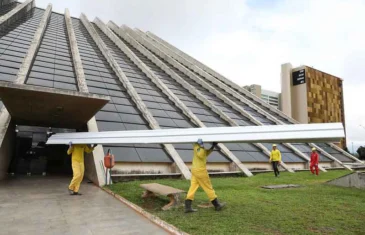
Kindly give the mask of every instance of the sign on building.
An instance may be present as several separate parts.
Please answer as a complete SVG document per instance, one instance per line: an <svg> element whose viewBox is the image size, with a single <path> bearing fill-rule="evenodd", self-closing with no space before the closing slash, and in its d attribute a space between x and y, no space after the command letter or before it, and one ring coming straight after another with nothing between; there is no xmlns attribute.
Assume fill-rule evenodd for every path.
<svg viewBox="0 0 365 235"><path fill-rule="evenodd" d="M304 84L305 82L305 69L303 69L292 73L292 77L293 81L292 82L293 86L300 85L300 84Z"/></svg>

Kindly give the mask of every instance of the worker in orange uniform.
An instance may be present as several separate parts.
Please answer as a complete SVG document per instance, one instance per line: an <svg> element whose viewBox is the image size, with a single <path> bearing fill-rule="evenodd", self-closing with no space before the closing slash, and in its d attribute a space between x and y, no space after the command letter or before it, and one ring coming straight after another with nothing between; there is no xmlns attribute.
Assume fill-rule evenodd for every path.
<svg viewBox="0 0 365 235"><path fill-rule="evenodd" d="M319 163L319 156L317 152L316 153L316 148L312 148L312 150L310 162L310 169L313 175L314 173L315 172L318 177L319 171L318 165Z"/></svg>
<svg viewBox="0 0 365 235"><path fill-rule="evenodd" d="M71 195L82 195L79 193L79 189L84 176L84 152L89 153L90 153L94 150L97 145L91 148L84 144L79 144L73 145L71 141L69 144L69 148L67 152L68 156L72 154L72 163L73 177L68 189L69 189L70 196Z"/></svg>
<svg viewBox="0 0 365 235"><path fill-rule="evenodd" d="M278 166L281 162L281 153L277 148L276 144L273 144L272 146L272 150L270 156L270 160L269 160L272 164L274 171L275 177L279 177L280 176L280 172L279 171Z"/></svg>
<svg viewBox="0 0 365 235"><path fill-rule="evenodd" d="M204 149L203 139L198 139L197 143L194 144L193 149L194 152L192 166L192 172L191 185L187 194L185 202L185 213L194 212L198 211L196 209L192 209L192 202L194 199L195 194L199 186L203 188L209 199L214 206L216 211L220 211L224 206L226 204L221 204L218 200L214 190L211 183L207 170L206 165L207 158L212 152L217 145L214 141L210 149Z"/></svg>

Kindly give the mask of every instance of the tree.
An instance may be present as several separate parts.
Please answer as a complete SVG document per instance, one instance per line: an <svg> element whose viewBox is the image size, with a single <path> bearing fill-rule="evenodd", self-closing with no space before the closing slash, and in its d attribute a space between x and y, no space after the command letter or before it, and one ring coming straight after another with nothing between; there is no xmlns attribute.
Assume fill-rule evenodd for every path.
<svg viewBox="0 0 365 235"><path fill-rule="evenodd" d="M365 160L365 147L360 146L357 150L358 156L359 154L359 159L361 160Z"/></svg>

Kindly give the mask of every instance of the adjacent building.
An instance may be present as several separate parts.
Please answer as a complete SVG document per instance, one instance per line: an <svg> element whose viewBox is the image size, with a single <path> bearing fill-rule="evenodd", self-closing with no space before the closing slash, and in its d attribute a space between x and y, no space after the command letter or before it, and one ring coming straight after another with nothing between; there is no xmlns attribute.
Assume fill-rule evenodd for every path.
<svg viewBox="0 0 365 235"><path fill-rule="evenodd" d="M36 1L30 0L20 3L9 0L0 0L0 105L0 179L5 177L7 173L24 174L28 172L35 174L45 171L50 174L70 173L70 157L66 155L67 146L48 146L44 144L51 133L87 131L93 132L104 131L145 130L167 128L191 128L291 124L296 121L291 118L293 106L286 103L287 115L271 105L254 95L152 33L120 25L124 22L103 22L97 17L91 22L84 13L77 17L71 17L68 10L63 14L52 11L52 4L45 9L34 6ZM107 151L111 150L117 160L112 175L126 178L138 176L163 176L191 178L192 146L184 144L150 144L146 145L122 144L112 144L97 147L93 154L85 157L85 175L100 186L105 183L105 170L103 166L103 159ZM269 159L271 143L232 143L211 154L207 163L209 174L235 174L240 171L249 176L255 171L271 169ZM321 167L330 168L357 161L354 157L331 143L304 143L288 144L282 143L277 146L282 151L283 168L289 171L308 168L308 158L312 147L317 147L320 153ZM313 90L309 99L305 94L296 100L306 99L304 107L310 102L316 102L322 94L318 89L318 81L313 78ZM292 71L288 71L285 92L286 98L296 94L290 91L306 85L292 86L290 78ZM336 101L335 105L328 107L327 118L344 118L334 111L342 106ZM311 111L317 121L322 111L316 103ZM317 74L306 68L306 77L311 78ZM327 92L334 88L334 82L329 78ZM336 99L342 96L333 94L330 98Z"/></svg>
<svg viewBox="0 0 365 235"><path fill-rule="evenodd" d="M282 111L287 115L302 123L321 123L342 122L345 128L344 96L343 93L343 80L340 78L313 68L308 66L302 66L294 68L288 63L281 66L282 103ZM343 139L340 144L341 147L346 147L346 140Z"/></svg>
<svg viewBox="0 0 365 235"><path fill-rule="evenodd" d="M281 109L280 100L282 99L280 98L281 94L280 93L268 90L263 89L262 90L261 85L253 84L252 85L246 86L244 86L244 88L253 94L260 98L266 103L276 108Z"/></svg>

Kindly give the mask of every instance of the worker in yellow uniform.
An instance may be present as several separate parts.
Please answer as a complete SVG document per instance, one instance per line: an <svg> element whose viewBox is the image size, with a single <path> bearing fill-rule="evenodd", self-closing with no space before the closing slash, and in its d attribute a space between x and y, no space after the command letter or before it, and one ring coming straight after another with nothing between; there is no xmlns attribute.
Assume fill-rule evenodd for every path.
<svg viewBox="0 0 365 235"><path fill-rule="evenodd" d="M68 156L72 154L72 163L73 177L68 189L69 189L70 196L71 195L82 195L79 193L79 189L84 176L84 152L89 153L90 153L94 150L97 145L93 147L89 147L85 144L79 144L73 145L71 141L69 144L69 148L67 152Z"/></svg>
<svg viewBox="0 0 365 235"><path fill-rule="evenodd" d="M274 170L275 176L275 177L279 177L280 175L280 173L278 167L281 162L281 153L277 148L276 144L273 144L272 146L272 150L270 156L270 161L272 164Z"/></svg>
<svg viewBox="0 0 365 235"><path fill-rule="evenodd" d="M192 172L191 185L187 194L185 202L185 213L194 212L198 211L196 209L192 209L192 202L194 199L195 194L199 186L203 188L209 199L214 206L216 211L221 210L225 204L221 204L218 200L214 190L211 183L207 170L206 165L207 158L217 145L214 141L210 149L204 149L203 139L198 139L197 143L194 144L193 149L194 152L192 166Z"/></svg>

